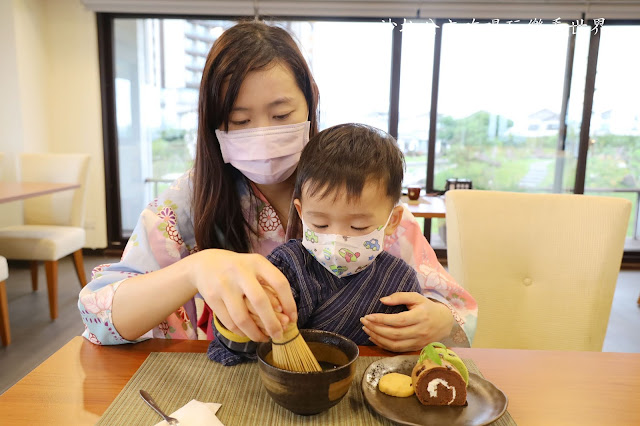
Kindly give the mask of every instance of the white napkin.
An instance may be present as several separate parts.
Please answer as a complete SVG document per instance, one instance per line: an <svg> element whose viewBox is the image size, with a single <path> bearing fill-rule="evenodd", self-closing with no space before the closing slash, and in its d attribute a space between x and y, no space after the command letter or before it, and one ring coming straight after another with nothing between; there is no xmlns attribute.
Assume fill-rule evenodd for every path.
<svg viewBox="0 0 640 426"><path fill-rule="evenodd" d="M170 415L170 417L173 417L179 420L181 426L201 426L215 425L224 426L215 415L222 404L216 403L204 403L194 399ZM163 420L154 426L168 426L167 422Z"/></svg>

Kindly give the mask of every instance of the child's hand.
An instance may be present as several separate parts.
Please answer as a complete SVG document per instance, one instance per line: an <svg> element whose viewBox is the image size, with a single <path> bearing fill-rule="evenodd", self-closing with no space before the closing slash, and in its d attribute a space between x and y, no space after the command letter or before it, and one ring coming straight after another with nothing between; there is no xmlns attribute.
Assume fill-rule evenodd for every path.
<svg viewBox="0 0 640 426"><path fill-rule="evenodd" d="M440 340L450 334L454 322L452 313L446 305L433 301L418 293L412 292L398 292L379 300L386 305L407 305L408 311L395 314L370 314L361 319L365 333L369 335L372 342L385 349L395 352L403 352L420 350L429 343Z"/></svg>

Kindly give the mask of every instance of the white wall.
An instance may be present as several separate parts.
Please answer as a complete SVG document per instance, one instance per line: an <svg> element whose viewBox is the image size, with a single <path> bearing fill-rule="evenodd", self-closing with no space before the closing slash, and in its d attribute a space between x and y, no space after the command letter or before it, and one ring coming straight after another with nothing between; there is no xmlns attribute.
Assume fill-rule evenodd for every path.
<svg viewBox="0 0 640 426"><path fill-rule="evenodd" d="M107 246L106 226L105 193L100 84L99 73L96 20L95 13L88 11L79 0L57 0L53 2L44 0L48 25L48 51L51 58L49 65L49 99L50 141L49 152L79 152L91 154L91 160L86 201L85 226L87 233L86 247L95 248L102 248Z"/></svg>
<svg viewBox="0 0 640 426"><path fill-rule="evenodd" d="M0 80L0 122L0 152L4 152L4 157L0 166L0 179L6 181L15 181L17 172L15 159L18 153L23 150L23 129L21 112L18 74L18 63L16 47L16 34L13 1L0 0ZM0 204L0 227L20 223L22 215L21 203Z"/></svg>
<svg viewBox="0 0 640 426"><path fill-rule="evenodd" d="M2 121L0 128L0 152L6 152L10 158L5 159L4 164L14 162L15 154L23 152L89 153L91 157L85 218L87 235L86 248L102 248L107 246L103 155L96 22L95 14L87 10L79 0L1 0L0 5L0 82L0 114ZM0 205L0 225L4 225L7 218L15 216L12 204ZM15 173L8 165L5 175ZM5 127L5 116L9 122Z"/></svg>
<svg viewBox="0 0 640 426"><path fill-rule="evenodd" d="M20 109L15 106L19 104L18 75L15 29L12 3L7 1L0 1L0 58L0 92L2 96L0 100L0 150L5 152L5 160L3 164L3 173L0 178L9 179L15 176L15 169L11 161L15 151L21 151L23 139L21 114Z"/></svg>
<svg viewBox="0 0 640 426"><path fill-rule="evenodd" d="M14 0L14 15L19 91L20 95L19 104L22 120L23 144L23 152L48 152L50 139L48 102L50 81L47 74L50 65L47 41L48 36L44 9L42 0Z"/></svg>

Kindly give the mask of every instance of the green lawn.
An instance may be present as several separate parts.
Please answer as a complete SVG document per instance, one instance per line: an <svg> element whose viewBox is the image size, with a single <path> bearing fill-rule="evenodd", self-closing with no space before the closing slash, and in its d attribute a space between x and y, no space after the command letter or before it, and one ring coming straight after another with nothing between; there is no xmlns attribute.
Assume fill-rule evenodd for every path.
<svg viewBox="0 0 640 426"><path fill-rule="evenodd" d="M554 149L524 144L520 146L474 146L448 150L437 158L435 172L435 188L442 190L448 178L464 178L472 180L474 189L478 189L523 192L552 192L556 164ZM588 195L611 196L628 199L632 202L632 210L627 232L627 237L634 237L634 229L638 214L638 198L636 192L590 192L588 188L600 188L631 189L640 187L640 137L633 141L624 140L625 144L602 143L595 148L591 148L587 165L586 186ZM565 161L563 185L565 190L573 188L575 177L576 159L570 158ZM422 167L426 164L426 156L407 157L408 169L416 173L415 168ZM529 182L532 186L521 186L522 182ZM435 223L432 232L437 232Z"/></svg>

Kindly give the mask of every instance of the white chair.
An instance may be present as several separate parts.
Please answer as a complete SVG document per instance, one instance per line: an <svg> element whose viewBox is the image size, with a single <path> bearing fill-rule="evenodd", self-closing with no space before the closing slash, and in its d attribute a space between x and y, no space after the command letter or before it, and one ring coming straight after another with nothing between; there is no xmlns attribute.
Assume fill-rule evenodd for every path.
<svg viewBox="0 0 640 426"><path fill-rule="evenodd" d="M58 284L58 260L72 253L77 274L83 288L86 284L86 277L84 271L82 251L85 242L84 219L85 194L88 172L89 156L84 154L21 154L21 181L26 182L76 183L82 185L78 189L58 192L30 199L24 200L24 225L7 227L0 230L0 254L10 259L29 260L31 264L32 287L35 292L38 287L37 271L38 261L44 261L46 273L51 319L58 318L57 290Z"/></svg>
<svg viewBox="0 0 640 426"><path fill-rule="evenodd" d="M6 281L8 277L8 268L6 259L0 255L0 337L2 344L6 346L11 343L11 338L9 321L8 310L8 303L6 291Z"/></svg>
<svg viewBox="0 0 640 426"><path fill-rule="evenodd" d="M479 315L473 347L601 351L608 323L611 306L622 257L631 204L628 200L617 198L562 194L529 194L471 190L455 190L446 193L447 246L449 271L455 279L472 294L478 303Z"/></svg>

